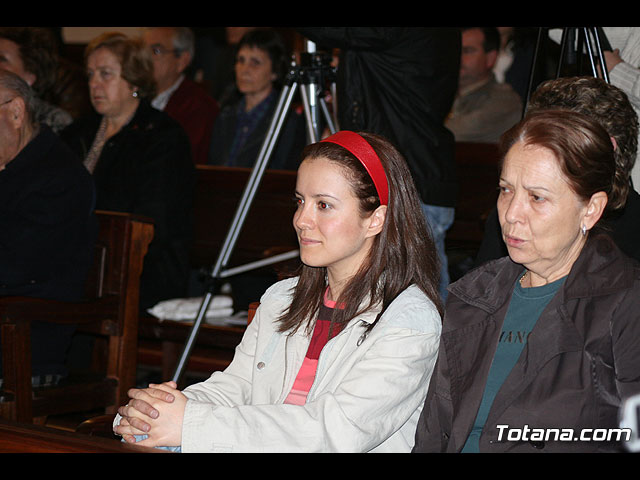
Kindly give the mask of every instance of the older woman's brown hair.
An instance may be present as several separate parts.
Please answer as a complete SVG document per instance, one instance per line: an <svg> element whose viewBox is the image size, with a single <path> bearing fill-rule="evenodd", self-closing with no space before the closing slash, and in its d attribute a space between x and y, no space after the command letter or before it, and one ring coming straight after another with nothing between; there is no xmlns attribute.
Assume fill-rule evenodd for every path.
<svg viewBox="0 0 640 480"><path fill-rule="evenodd" d="M92 53L101 48L105 48L112 52L118 59L122 69L121 77L131 85L137 88L138 94L143 98L150 99L154 97L156 93L156 84L153 75L153 64L150 54L141 39L135 38L131 38L119 32L106 32L93 39L86 47L84 56L85 62Z"/></svg>
<svg viewBox="0 0 640 480"><path fill-rule="evenodd" d="M533 145L548 149L553 153L573 192L584 200L590 199L593 194L601 191L606 193L608 198L605 214L625 206L629 179L617 174L613 144L609 135L600 124L585 115L567 110L545 110L530 113L519 123L506 132L501 139L500 146L504 155L515 143L522 142L526 145Z"/></svg>

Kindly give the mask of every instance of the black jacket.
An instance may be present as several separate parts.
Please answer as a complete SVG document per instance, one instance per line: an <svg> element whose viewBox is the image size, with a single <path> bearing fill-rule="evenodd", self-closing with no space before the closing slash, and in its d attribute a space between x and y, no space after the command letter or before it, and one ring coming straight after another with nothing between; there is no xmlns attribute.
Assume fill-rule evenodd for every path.
<svg viewBox="0 0 640 480"><path fill-rule="evenodd" d="M498 425L506 425L511 429L527 426L531 429L572 429L576 436L588 429L618 428L618 411L622 400L640 392L640 264L623 254L607 235L591 235L564 283L538 319L517 362L496 395L480 438L480 452L582 452L615 450L621 448L618 442L576 441L536 441L506 441L506 432L500 443ZM418 424L414 452L460 452L473 426L514 285L525 269L506 257L483 265L450 286L438 357L422 415Z"/></svg>
<svg viewBox="0 0 640 480"><path fill-rule="evenodd" d="M231 95L229 101L223 105L220 113L214 123L209 150L208 164L215 165L223 165L252 168L255 164L266 136L277 106L280 93L276 91L269 107L255 127L251 135L239 150L233 164L228 163L231 149L236 135L237 127L238 107L241 97L237 94ZM267 169L297 170L300 162L300 155L306 143L305 119L298 109L292 108L286 113L286 117L281 129L278 133L278 138L268 162Z"/></svg>
<svg viewBox="0 0 640 480"><path fill-rule="evenodd" d="M42 124L40 132L0 173L0 296L25 296L48 299L74 301L82 298L87 273L92 261L97 227L94 211L95 191L91 176L70 149L62 143L49 127ZM34 375L48 374L65 375L65 354L75 327L35 322L32 326L32 370Z"/></svg>
<svg viewBox="0 0 640 480"><path fill-rule="evenodd" d="M61 300L78 300L83 294L85 278L91 261L96 231L95 217L93 213L95 197L94 186L90 175L77 158L46 125L42 125L40 133L0 172L0 296L14 296L18 295Z"/></svg>
<svg viewBox="0 0 640 480"><path fill-rule="evenodd" d="M130 122L105 143L93 175L96 186L96 208L138 214L148 217L154 221L154 236L145 259L141 281L140 302L142 308L148 308L161 300L186 296L189 271L189 251L192 234L192 210L195 169L191 157L189 140L186 134L176 121L143 101ZM61 133L62 137L83 160L93 143L101 119L100 115L94 114L75 122Z"/></svg>
<svg viewBox="0 0 640 480"><path fill-rule="evenodd" d="M444 127L444 121L450 110L457 90L461 49L460 31L454 28L410 27L298 27L299 32L318 44L318 49L328 47L341 49L337 73L337 99L340 129L371 132L384 136L396 146L406 159L423 203L450 207L455 205L457 192L454 157L455 142L452 133Z"/></svg>

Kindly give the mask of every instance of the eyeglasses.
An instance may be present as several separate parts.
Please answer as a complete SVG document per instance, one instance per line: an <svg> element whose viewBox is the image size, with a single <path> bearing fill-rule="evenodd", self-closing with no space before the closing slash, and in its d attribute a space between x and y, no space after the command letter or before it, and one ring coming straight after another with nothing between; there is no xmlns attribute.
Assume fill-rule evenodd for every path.
<svg viewBox="0 0 640 480"><path fill-rule="evenodd" d="M167 49L162 46L155 45L150 47L151 51L152 52L154 56L158 56L171 53L175 55L179 55L180 51L181 50L175 49L170 49L172 50Z"/></svg>

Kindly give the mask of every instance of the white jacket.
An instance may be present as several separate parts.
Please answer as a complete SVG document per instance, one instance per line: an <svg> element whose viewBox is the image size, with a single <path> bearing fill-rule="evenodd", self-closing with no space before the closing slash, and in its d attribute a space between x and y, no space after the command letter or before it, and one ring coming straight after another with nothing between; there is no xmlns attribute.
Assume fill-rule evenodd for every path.
<svg viewBox="0 0 640 480"><path fill-rule="evenodd" d="M375 311L355 318L324 347L319 360L316 377L305 406L282 404L289 393L306 353L311 338L302 331L289 335L278 332L276 320L291 301L295 278L278 282L267 290L255 315L235 353L232 363L222 372L216 372L207 380L184 389L187 400L182 433L182 452L409 452L413 446L417 421L423 405L437 354L441 328L441 319L433 303L414 285L397 297L366 338L362 339L365 325L375 320Z"/></svg>

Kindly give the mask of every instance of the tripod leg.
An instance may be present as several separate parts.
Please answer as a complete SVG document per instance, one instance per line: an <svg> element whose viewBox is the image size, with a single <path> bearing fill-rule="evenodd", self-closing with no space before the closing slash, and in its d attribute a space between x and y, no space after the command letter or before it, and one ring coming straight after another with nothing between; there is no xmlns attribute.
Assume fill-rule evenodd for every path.
<svg viewBox="0 0 640 480"><path fill-rule="evenodd" d="M204 297L174 374L173 380L177 382L181 377L194 344L206 312L220 281L222 268L226 266L228 262L247 214L264 173L292 102L298 83L293 79L298 73L295 68L291 69L287 86L282 91L268 131L236 212L232 225L225 239L223 246L216 262L210 272L213 286ZM318 136L314 128L315 123L312 118L307 89L303 86L304 90L302 97L311 141L315 142Z"/></svg>
<svg viewBox="0 0 640 480"><path fill-rule="evenodd" d="M252 201L263 175L291 103L296 87L296 82L284 88L280 96L279 102L257 160L238 207L232 224L217 260L210 274L213 280L212 285L204 297L178 363L172 379L177 383L183 374L187 362L210 303L218 287L220 271L227 263L234 247Z"/></svg>
<svg viewBox="0 0 640 480"><path fill-rule="evenodd" d="M217 288L211 288L206 294L199 309L188 339L181 355L178 361L172 380L177 384L180 380L185 368L198 332L204 318L207 310L212 300L215 291L217 291Z"/></svg>
<svg viewBox="0 0 640 480"><path fill-rule="evenodd" d="M331 133L332 134L336 133L336 127L328 109L326 102L324 99L320 99L320 104L322 111L323 115Z"/></svg>
<svg viewBox="0 0 640 480"><path fill-rule="evenodd" d="M566 51L568 43L573 41L573 36L569 32L567 27L565 27L562 34L560 48L560 53L557 67L556 78L560 77L562 72L561 71L564 60L565 55L568 56Z"/></svg>
<svg viewBox="0 0 640 480"><path fill-rule="evenodd" d="M610 83L609 78L608 71L604 55L603 54L603 46L600 37L599 32L600 28L596 27L593 30L593 34L595 45L599 59L603 78L607 83Z"/></svg>
<svg viewBox="0 0 640 480"><path fill-rule="evenodd" d="M524 103L523 116L526 112L530 97L532 93L536 69L538 62L538 56L541 50L544 36L548 35L548 29L542 28L542 27L538 29L538 33L534 55L532 60L528 84L526 100Z"/></svg>
<svg viewBox="0 0 640 480"><path fill-rule="evenodd" d="M594 55L589 35L589 31L587 27L583 27L583 34L587 52L590 63L592 73L594 77L598 77L596 65L594 59Z"/></svg>
<svg viewBox="0 0 640 480"><path fill-rule="evenodd" d="M307 133L309 138L310 143L314 143L318 141L319 134L316 130L314 121L312 117L311 107L309 100L309 90L305 85L301 85L302 97L304 112L306 120L307 129Z"/></svg>
<svg viewBox="0 0 640 480"><path fill-rule="evenodd" d="M335 131L339 131L338 110L338 106L337 87L335 82L331 82L330 89L333 106L332 112L333 114L333 122Z"/></svg>
<svg viewBox="0 0 640 480"><path fill-rule="evenodd" d="M281 95L278 106L264 142L251 174L237 210L231 229L223 245L222 252L211 273L212 276L216 277L229 260L231 253L236 241L261 180L280 133L283 124L290 107L296 88L296 83L289 87L285 87Z"/></svg>

